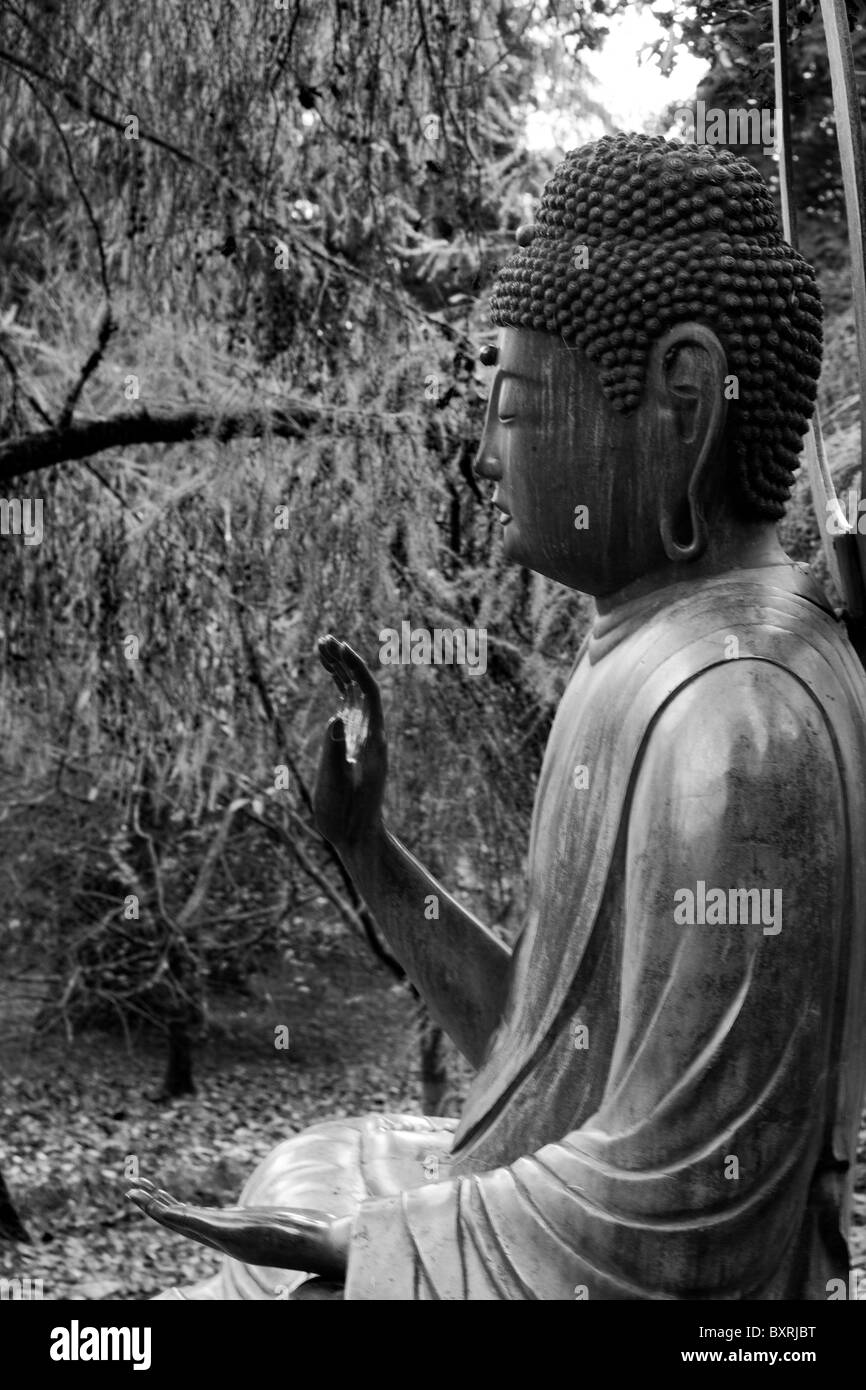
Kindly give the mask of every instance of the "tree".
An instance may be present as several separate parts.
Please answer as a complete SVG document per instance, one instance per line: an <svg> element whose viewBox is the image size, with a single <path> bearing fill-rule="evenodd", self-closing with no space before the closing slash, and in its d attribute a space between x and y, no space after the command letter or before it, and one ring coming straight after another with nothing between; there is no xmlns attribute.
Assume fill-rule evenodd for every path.
<svg viewBox="0 0 866 1390"><path fill-rule="evenodd" d="M84 861L65 872L76 893L52 895L50 949L63 982L57 1003L68 1027L99 1012L157 1020L173 1043L167 1082L191 1083L183 1062L214 976L283 940L292 906L278 886L286 852L298 877L328 893L343 919L372 942L376 931L310 824L307 787L329 694L311 666L315 635L332 626L375 653L383 626L476 627L491 635L485 694L468 672L382 669L395 755L391 814L442 870L458 861L466 891L495 920L509 912L531 793L517 761L539 755L583 605L529 575L504 573L493 548L494 527L470 468L485 401L474 345L484 326L484 295L547 165L522 149L521 123L543 64L578 88L581 50L599 41L611 3L579 15L529 3L323 3L117 6L57 1L0 8L2 179L9 211L0 231L13 267L0 299L0 473L24 479L50 518L41 545L0 546L2 678L15 775L57 786L66 823L56 854ZM252 852L264 863L262 882L237 890L240 861ZM274 754L274 722L261 692L288 732ZM482 711L496 735L468 736ZM465 846L475 845L484 871L473 875Z"/></svg>
<svg viewBox="0 0 866 1390"><path fill-rule="evenodd" d="M788 5L789 27L788 62L796 204L802 227L803 252L829 266L843 262L847 240L845 215L826 42L820 19L818 0L799 0ZM677 5L657 16L669 33L668 45L657 45L663 66L671 64L680 45L712 65L696 92L708 109L773 109L775 102L771 4L755 5L744 0L698 0L694 6ZM855 67L862 71L866 65L866 9L861 0L847 0ZM774 161L759 145L728 146L751 160L771 185L779 184ZM861 88L861 111L866 119L866 88Z"/></svg>
<svg viewBox="0 0 866 1390"><path fill-rule="evenodd" d="M0 1239L29 1242L30 1238L13 1205L12 1200L2 1173L0 1171Z"/></svg>

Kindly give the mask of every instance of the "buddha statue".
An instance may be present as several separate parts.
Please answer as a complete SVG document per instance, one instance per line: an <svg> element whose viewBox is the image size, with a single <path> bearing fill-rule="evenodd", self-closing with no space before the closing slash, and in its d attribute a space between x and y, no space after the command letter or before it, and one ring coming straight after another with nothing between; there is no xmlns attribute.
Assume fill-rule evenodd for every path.
<svg viewBox="0 0 866 1390"><path fill-rule="evenodd" d="M528 863L528 914L513 952L451 897L383 823L387 739L376 680L349 645L324 638L320 653L343 701L324 735L314 813L432 1014L477 1071L459 1120L380 1114L318 1125L280 1145L252 1175L234 1209L190 1208L143 1181L129 1195L151 1218L225 1253L222 1270L201 1285L159 1297L210 1298L756 1300L826 1299L830 1279L848 1280L847 1232L866 1055L866 683L843 626L805 568L786 557L777 538L815 396L821 353L821 311L812 268L783 240L769 191L751 165L726 150L621 134L570 152L545 188L534 227L522 228L491 299L499 343L484 353L495 370L476 472L492 484L507 558L595 598L596 613L556 715L537 788ZM440 905L434 931L423 911L431 893Z"/></svg>

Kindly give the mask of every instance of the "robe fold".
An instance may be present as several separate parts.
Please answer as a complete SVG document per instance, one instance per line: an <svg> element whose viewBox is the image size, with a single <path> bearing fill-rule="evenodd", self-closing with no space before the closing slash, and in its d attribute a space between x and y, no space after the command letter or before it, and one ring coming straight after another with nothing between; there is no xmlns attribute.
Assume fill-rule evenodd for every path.
<svg viewBox="0 0 866 1390"><path fill-rule="evenodd" d="M363 1202L354 1222L346 1288L348 1299L824 1299L828 1279L849 1276L845 1242L866 1062L866 677L824 597L798 566L746 571L663 590L600 618L585 643L556 717L541 773L530 845L528 918L513 957L507 1005L472 1088L454 1138L449 1178ZM815 733L834 754L843 811L838 875L827 887L827 912L818 923L789 918L778 936L754 927L680 927L658 907L671 887L643 864L644 902L629 881L629 815L638 775L659 719L696 680L731 660L767 664L806 699Z"/></svg>

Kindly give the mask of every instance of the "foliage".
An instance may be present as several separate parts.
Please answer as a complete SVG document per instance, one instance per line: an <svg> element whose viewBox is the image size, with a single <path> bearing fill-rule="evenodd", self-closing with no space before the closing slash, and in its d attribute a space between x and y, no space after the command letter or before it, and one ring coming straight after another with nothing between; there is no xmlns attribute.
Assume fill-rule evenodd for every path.
<svg viewBox="0 0 866 1390"><path fill-rule="evenodd" d="M514 913L534 777L549 718L577 646L584 604L535 577L503 569L494 521L469 470L483 419L485 383L475 360L487 286L548 166L523 150L519 133L541 57L576 85L580 49L598 41L607 4L578 17L551 4L328 4L114 5L57 3L0 8L0 56L9 79L0 98L0 171L9 214L0 229L13 266L0 300L0 376L9 386L0 431L10 436L66 417L107 418L134 400L165 409L206 402L228 411L303 401L326 409L302 442L135 450L29 479L49 518L41 547L0 547L0 685L4 773L39 809L3 827L31 896L25 926L59 983L52 1015L65 1029L108 1013L169 1024L179 1011L197 1026L210 988L226 973L241 982L263 951L281 949L305 885L325 883L358 926L335 867L311 830L307 797L325 719L336 699L315 660L315 638L327 629L353 640L374 666L385 627L486 629L489 668L483 681L464 668L381 668L391 746L390 822L489 919L504 923ZM265 702L277 707L282 739Z"/></svg>
<svg viewBox="0 0 866 1390"><path fill-rule="evenodd" d="M789 41L787 53L796 208L803 225L803 252L827 265L840 264L847 241L844 204L827 49L817 0L788 3ZM749 0L696 0L695 4L659 9L658 18L668 32L668 44L659 46L662 65L671 64L679 44L711 64L696 93L709 109L775 108L772 9L767 0L757 6ZM861 74L866 62L866 13L861 0L849 0L848 10L855 67ZM749 158L772 185L778 185L775 161L758 146L728 146ZM866 88L860 86L861 112L866 119Z"/></svg>

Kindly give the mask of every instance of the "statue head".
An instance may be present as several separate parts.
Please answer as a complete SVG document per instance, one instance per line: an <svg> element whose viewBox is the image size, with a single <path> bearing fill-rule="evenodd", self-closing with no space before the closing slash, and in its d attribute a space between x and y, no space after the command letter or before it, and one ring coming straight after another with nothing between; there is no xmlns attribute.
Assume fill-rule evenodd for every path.
<svg viewBox="0 0 866 1390"><path fill-rule="evenodd" d="M518 248L499 273L491 304L493 321L501 328L494 379L477 472L496 481L509 557L573 586L602 597L657 569L700 560L720 537L737 541L771 536L789 497L813 406L821 358L821 307L811 266L783 240L769 189L751 164L727 151L639 135L618 135L570 152L544 189L535 226L518 230Z"/></svg>

